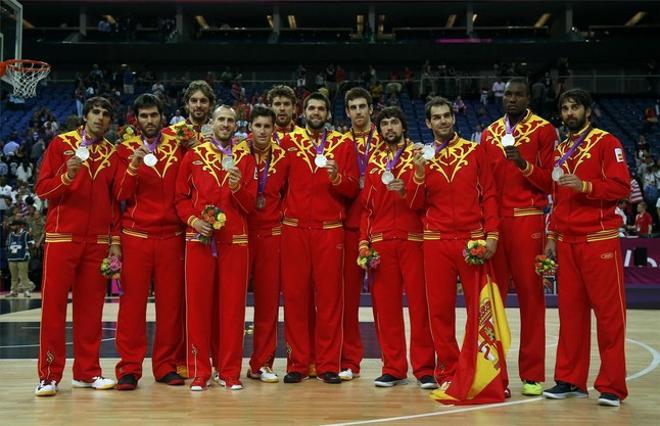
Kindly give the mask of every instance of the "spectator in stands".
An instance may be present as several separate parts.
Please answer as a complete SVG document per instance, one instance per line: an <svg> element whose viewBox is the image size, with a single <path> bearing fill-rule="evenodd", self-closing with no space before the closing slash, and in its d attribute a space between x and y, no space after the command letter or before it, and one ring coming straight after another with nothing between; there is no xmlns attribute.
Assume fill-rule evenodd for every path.
<svg viewBox="0 0 660 426"><path fill-rule="evenodd" d="M651 215L647 211L647 204L644 202L640 202L637 207L637 211L638 213L635 218L635 222L634 227L636 231L639 236L649 236L652 232L652 228L653 220Z"/></svg>
<svg viewBox="0 0 660 426"><path fill-rule="evenodd" d="M634 206L643 201L643 198L639 183L637 179L633 177L631 180L631 192L629 198L629 202Z"/></svg>
<svg viewBox="0 0 660 426"><path fill-rule="evenodd" d="M23 182L27 183L32 181L33 173L33 167L29 159L23 159L23 160L16 170L16 175L17 181Z"/></svg>
<svg viewBox="0 0 660 426"><path fill-rule="evenodd" d="M622 223L621 227L619 229L619 236L622 237L626 237L626 229L628 228L627 224L628 222L627 215L625 211L626 206L626 202L625 200L621 200L615 209L615 213L621 216L623 222Z"/></svg>
<svg viewBox="0 0 660 426"><path fill-rule="evenodd" d="M639 135L639 137L636 148L636 153L635 157L636 161L639 160L643 159L644 155L650 153L651 151L651 147L649 143L647 141L644 135Z"/></svg>
<svg viewBox="0 0 660 426"><path fill-rule="evenodd" d="M319 71L316 75L315 78L315 85L316 89L319 89L325 87L325 77L323 73Z"/></svg>
<svg viewBox="0 0 660 426"><path fill-rule="evenodd" d="M170 125L173 125L185 120L185 118L181 115L181 111L178 109L177 109L172 117L169 122Z"/></svg>
<svg viewBox="0 0 660 426"><path fill-rule="evenodd" d="M335 79L337 86L337 88L341 93L343 84L345 82L347 78L347 74L345 69L339 65L338 64L335 70Z"/></svg>
<svg viewBox="0 0 660 426"><path fill-rule="evenodd" d="M31 297L31 292L35 287L28 277L28 265L30 257L30 250L34 244L34 241L28 232L27 227L24 221L19 219L15 219L11 222L10 229L6 243L7 260L8 260L11 277L11 288L10 293L5 297L15 297L22 293L27 298Z"/></svg>
<svg viewBox="0 0 660 426"><path fill-rule="evenodd" d="M9 168L3 156L0 156L0 177L4 177L5 178L8 176L9 172Z"/></svg>
<svg viewBox="0 0 660 426"><path fill-rule="evenodd" d="M156 81L152 86L151 90L153 94L158 95L164 95L165 93L165 88L161 81Z"/></svg>
<svg viewBox="0 0 660 426"><path fill-rule="evenodd" d="M381 98L384 92L384 87L380 81L376 80L370 87L370 91L371 95L374 100L377 100Z"/></svg>
<svg viewBox="0 0 660 426"><path fill-rule="evenodd" d="M660 174L654 162L649 158L646 160L650 159L650 165L648 162L643 169L641 176L643 187L643 192L644 198L647 203L651 205L655 204L658 197L658 186L660 182Z"/></svg>
<svg viewBox="0 0 660 426"><path fill-rule="evenodd" d="M481 142L481 138L483 131L483 127L481 124L477 124L476 128L475 126L475 130L471 135L470 140L478 144Z"/></svg>
<svg viewBox="0 0 660 426"><path fill-rule="evenodd" d="M503 78L498 78L493 84L491 88L494 97L495 103L497 106L501 106L503 97L504 96L505 84L502 79Z"/></svg>
<svg viewBox="0 0 660 426"><path fill-rule="evenodd" d="M124 64L122 65L123 71L123 95L134 95L135 74L128 65Z"/></svg>
<svg viewBox="0 0 660 426"><path fill-rule="evenodd" d="M8 158L13 157L20 146L20 141L16 132L12 132L10 136L10 140L4 145L3 150L3 154Z"/></svg>
<svg viewBox="0 0 660 426"><path fill-rule="evenodd" d="M405 66L404 69L403 73L404 83L405 88L408 94L408 97L412 99L414 96L414 81L413 83L414 76L414 72L407 66Z"/></svg>
<svg viewBox="0 0 660 426"><path fill-rule="evenodd" d="M466 106L464 102L461 97L462 96L457 96L453 103L452 104L452 108L454 112L454 114L458 114L465 115L466 113Z"/></svg>
<svg viewBox="0 0 660 426"><path fill-rule="evenodd" d="M645 108L644 112L643 125L643 132L646 133L650 132L658 123L658 116L656 110L654 106L650 106Z"/></svg>
<svg viewBox="0 0 660 426"><path fill-rule="evenodd" d="M306 86L306 72L307 72L305 68L301 63L297 68L296 73L296 86L298 89L307 87Z"/></svg>
<svg viewBox="0 0 660 426"><path fill-rule="evenodd" d="M74 92L74 96L76 104L76 114L80 117L82 118L83 107L85 98L85 89L84 85L81 81L77 86Z"/></svg>
<svg viewBox="0 0 660 426"><path fill-rule="evenodd" d="M220 79L224 87L229 88L231 87L231 84L234 77L230 67L226 66L224 70L220 75Z"/></svg>

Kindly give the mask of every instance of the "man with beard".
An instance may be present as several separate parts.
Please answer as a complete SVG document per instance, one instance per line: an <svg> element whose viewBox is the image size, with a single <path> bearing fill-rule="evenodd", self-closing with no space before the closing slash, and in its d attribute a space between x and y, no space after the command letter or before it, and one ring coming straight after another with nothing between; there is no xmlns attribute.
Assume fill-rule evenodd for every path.
<svg viewBox="0 0 660 426"><path fill-rule="evenodd" d="M360 376L360 364L364 352L359 329L359 309L360 297L364 279L364 272L355 262L358 256L359 232L362 204L358 198L347 204L348 213L345 223L344 289L343 342L340 378L346 381ZM359 175L359 183L360 191L365 185L365 178L366 170L369 159L373 153L380 149L381 138L371 120L371 115L373 111L371 94L361 87L355 87L346 92L345 97L346 113L351 120L351 129L345 136L353 141L357 155Z"/></svg>
<svg viewBox="0 0 660 426"><path fill-rule="evenodd" d="M402 301L404 287L408 303L411 333L410 358L414 373L420 387L424 389L436 389L437 384L433 376L435 367L435 356L430 327L424 281L424 270L422 244L422 223L417 211L411 209L404 198L405 186L414 171L413 156L413 144L404 136L407 128L404 113L397 107L388 107L381 111L376 121L378 130L384 142L383 147L372 155L367 168L365 185L361 197L363 205L360 232L360 250L372 248L378 252L381 260L380 264L370 272L370 289L373 300L374 321L382 354L382 375L373 381L376 387L388 387L406 383L408 366Z"/></svg>
<svg viewBox="0 0 660 426"><path fill-rule="evenodd" d="M455 119L451 103L443 98L434 98L425 105L426 123L434 134L435 142L416 152L414 160L416 168L406 194L410 207L421 210L423 226L423 255L430 324L435 350L438 360L435 376L445 389L457 373L459 350L455 334L456 276L460 277L469 317L474 314L470 311L478 306L480 284L478 270L484 265L470 265L464 260L463 252L469 240L486 239L485 259L490 259L496 251L498 240L498 216L495 185L485 152L480 146L462 138L454 131Z"/></svg>
<svg viewBox="0 0 660 426"><path fill-rule="evenodd" d="M206 135L202 134L202 127L209 122L209 118L215 104L216 98L214 91L206 81L201 80L197 80L191 82L185 91L184 96L185 107L188 112L188 117L183 121L177 123L166 128L163 133L169 136L175 136L179 142L185 149L189 149L198 144L205 142ZM192 129L193 137L189 138L179 136L182 126L186 126Z"/></svg>
<svg viewBox="0 0 660 426"><path fill-rule="evenodd" d="M276 116L275 127L273 135L274 141L279 145L285 134L301 128L295 125L294 117L294 112L296 104L296 97L294 91L290 87L282 85L276 85L268 92L267 97L269 103Z"/></svg>
<svg viewBox="0 0 660 426"><path fill-rule="evenodd" d="M253 350L247 377L275 384L280 379L272 370L275 355L280 293L280 237L282 232L281 215L283 194L288 176L288 161L285 150L272 140L276 118L275 113L270 109L257 105L252 111L250 125L252 139L249 143L257 168L258 183L257 187L256 210L248 217L249 231L250 263L254 297L254 321Z"/></svg>
<svg viewBox="0 0 660 426"><path fill-rule="evenodd" d="M601 394L598 400L599 405L618 407L627 394L625 358L625 335L626 305L623 278L623 265L618 232L623 220L615 212L618 200L627 198L630 192L630 178L622 144L612 135L590 125L592 99L585 90L573 89L562 94L558 101L562 120L569 130L569 136L554 150L554 167L551 172L522 159L514 159L529 180L552 191L554 203L545 250L546 255L556 256L558 267L560 329L554 378L558 384L542 393L548 399L562 399L573 396L586 397L590 358L591 323L591 308L595 311L601 365L594 386Z"/></svg>
<svg viewBox="0 0 660 426"><path fill-rule="evenodd" d="M344 239L343 222L346 216L345 209L346 202L357 195L358 187L357 159L351 141L337 132L324 130L324 125L329 116L330 102L324 95L315 91L306 98L303 105L306 126L304 130L295 130L284 137L281 145L286 151L290 166L289 179L283 214L282 246L287 248L287 255L282 256L282 280L285 302L285 329L289 352L285 383L298 383L306 377L311 359L310 346L315 343L318 378L326 383L341 383L338 373L340 366L342 331L343 292L342 263L344 252ZM310 342L310 306L316 306L316 327L315 340Z"/></svg>
<svg viewBox="0 0 660 426"><path fill-rule="evenodd" d="M187 152L181 164L177 179L175 199L177 214L188 226L186 237L185 279L188 375L192 378L191 391L203 391L210 385L211 367L209 359L213 357L220 385L232 390L243 389L239 377L241 368L248 266L248 230L247 217L255 208L257 185L254 160L246 140L233 147L232 138L236 128L236 113L232 108L222 105L215 110L212 117L213 139L194 147ZM212 330L217 326L217 334Z"/></svg>
<svg viewBox="0 0 660 426"><path fill-rule="evenodd" d="M119 208L112 195L112 184L117 166L117 156L111 143L104 138L112 120L113 110L111 103L103 97L92 97L86 101L83 111L85 122L81 128L56 136L48 145L40 170L35 192L40 199L48 201L49 206L45 229L46 234L43 271L42 312L38 365L39 383L35 390L37 396L56 395L66 359L65 340L65 327L68 293L72 291L73 313L73 336L75 348L72 385L76 388L111 389L117 382L102 376L99 358L102 331L101 322L107 279L98 272L101 262L108 254L121 256L119 236Z"/></svg>
<svg viewBox="0 0 660 426"><path fill-rule="evenodd" d="M544 210L548 205L547 193L544 189L525 179L513 158L521 158L539 168L550 170L551 158L557 136L554 128L551 124L528 109L530 98L528 84L522 79L512 79L504 86L503 103L506 114L487 128L483 133L481 140L490 162L497 189L500 221L500 247L492 261L496 282L500 288L502 299L505 304L511 278L518 297L521 329L518 361L519 375L523 383L522 394L531 396L540 395L542 391L541 382L545 381L545 298L542 279L534 270L534 258L543 251L545 225Z"/></svg>
<svg viewBox="0 0 660 426"><path fill-rule="evenodd" d="M210 141L207 129L203 128L208 122L216 100L215 93L209 84L203 80L191 81L184 94L185 107L189 114L185 121L181 121L164 129L162 133L164 136L176 138L181 147L186 151L201 143ZM186 354L184 348L177 354L177 373L184 377L188 377L186 366ZM185 130L191 128L191 137L187 136ZM203 134L203 130L208 134ZM184 305L182 309L186 309Z"/></svg>
<svg viewBox="0 0 660 426"><path fill-rule="evenodd" d="M184 385L184 379L176 373L177 362L176 355L184 346L183 323L184 276L183 263L185 242L183 226L176 213L174 206L174 196L177 172L183 157L183 149L171 135L161 135L162 123L162 105L159 99L151 94L142 94L133 103L139 134L125 141L118 147L119 165L115 181L115 195L118 201L127 203L122 218L122 233L121 238L124 255L121 280L123 293L120 299L116 340L117 350L121 358L116 367L119 390L135 390L142 375L142 365L147 349L146 322L146 308L152 280L154 285L156 316L156 325L152 356L152 370L157 381L171 385Z"/></svg>

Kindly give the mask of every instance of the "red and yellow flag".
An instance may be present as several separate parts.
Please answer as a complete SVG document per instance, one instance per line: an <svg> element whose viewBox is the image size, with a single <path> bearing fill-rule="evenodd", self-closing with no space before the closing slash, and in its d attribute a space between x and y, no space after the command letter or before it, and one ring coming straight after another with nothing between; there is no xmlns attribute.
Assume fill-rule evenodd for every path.
<svg viewBox="0 0 660 426"><path fill-rule="evenodd" d="M473 300L473 306L469 307L465 334L455 374L449 386L445 389L439 389L432 392L430 397L443 404L460 405L502 402L505 398L505 391L507 383L506 355L510 346L511 338L503 303L496 283L492 281L493 275L488 262L478 268L480 288L478 300ZM466 307L468 302L466 298Z"/></svg>

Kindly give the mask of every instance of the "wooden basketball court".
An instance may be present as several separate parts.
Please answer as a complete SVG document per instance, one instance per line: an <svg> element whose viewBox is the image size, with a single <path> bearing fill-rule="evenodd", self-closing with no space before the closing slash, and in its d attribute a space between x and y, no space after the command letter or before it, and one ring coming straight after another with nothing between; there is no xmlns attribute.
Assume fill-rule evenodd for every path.
<svg viewBox="0 0 660 426"><path fill-rule="evenodd" d="M338 385L328 385L312 378L300 384L268 384L243 378L244 390L230 391L215 385L205 392L195 393L189 391L188 387L170 387L154 382L150 370L150 359L145 360L143 377L137 390L132 392L104 391L71 388L71 359L67 365L58 396L49 398L35 398L32 391L36 383L36 359L24 357L26 353L19 351L37 347L40 309L20 309L28 301L16 300L0 317L1 336L0 345L0 423L9 425L28 424L98 423L102 424L141 423L235 424L239 425L262 424L328 425L333 424L430 424L434 423L515 425L522 424L590 424L645 425L657 424L660 414L658 387L660 383L660 335L657 324L658 311L628 310L627 359L630 397L619 408L599 407L596 402L599 393L590 388L590 398L555 401L520 396L521 383L517 379L517 350L519 330L517 310L507 309L513 337L512 349L508 357L513 397L502 404L454 407L441 405L428 398L429 391L420 390L411 374L409 384L388 389L375 388L371 381L380 374L380 359L374 358L364 359L361 378ZM556 308L547 311L547 384L551 384L558 330L558 317ZM113 346L117 303L107 303L104 313L104 347ZM112 377L117 358L103 357L102 362L105 376ZM591 383L599 365L594 332L592 342ZM362 325L372 325L371 308L362 307L360 311ZM277 358L274 369L281 378L284 374L285 359ZM461 307L458 311L459 329L466 319ZM153 321L153 303L147 316ZM252 309L248 307L247 321L251 321ZM374 345L374 339L366 339L365 345ZM243 372L248 368L245 358Z"/></svg>

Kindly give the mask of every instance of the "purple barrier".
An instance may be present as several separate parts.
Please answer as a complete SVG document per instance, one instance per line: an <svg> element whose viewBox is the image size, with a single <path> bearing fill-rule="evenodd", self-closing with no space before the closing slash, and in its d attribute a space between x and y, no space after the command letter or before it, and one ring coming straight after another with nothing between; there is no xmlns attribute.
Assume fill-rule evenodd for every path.
<svg viewBox="0 0 660 426"><path fill-rule="evenodd" d="M660 263L660 239L642 238L622 238L621 240L623 263L624 261L624 278L626 286L635 285L660 285L660 268L657 267ZM647 254L647 266L635 266L635 262L634 253L636 248L642 248L646 248Z"/></svg>

